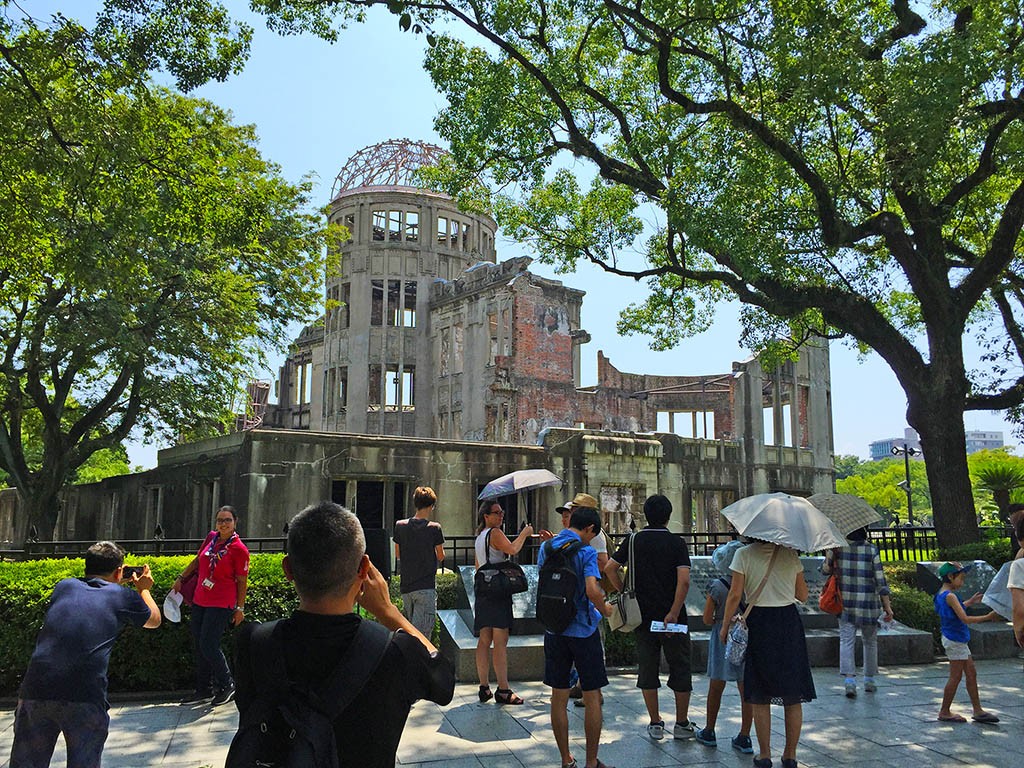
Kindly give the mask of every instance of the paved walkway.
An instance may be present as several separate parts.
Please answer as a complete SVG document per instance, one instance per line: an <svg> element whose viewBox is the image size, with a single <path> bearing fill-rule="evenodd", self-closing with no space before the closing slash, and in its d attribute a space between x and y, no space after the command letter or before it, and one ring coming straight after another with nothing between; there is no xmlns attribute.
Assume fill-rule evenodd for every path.
<svg viewBox="0 0 1024 768"><path fill-rule="evenodd" d="M978 661L981 703L1003 719L999 725L937 723L935 719L948 669L946 663L884 668L877 693L846 700L835 669L814 669L818 699L804 707L804 723L798 756L801 766L946 766L969 765L981 768L1010 768L1021 764L1024 751L1024 674L1018 659ZM400 764L431 768L552 768L560 763L549 726L546 688L537 682L514 685L528 703L520 708L478 703L475 685L459 684L453 703L445 708L422 702L412 710L398 754ZM104 768L195 768L222 765L238 719L234 708L184 707L172 702L120 703L112 708L111 734L105 751ZM693 742L651 741L643 734L646 721L642 701L631 675L614 676L606 690L601 759L620 768L667 766L750 766L752 759L727 747L738 726L738 699L734 686L727 689L717 730L721 746L713 750ZM12 735L13 711L0 711L0 768L8 767ZM575 756L583 758L582 710L570 706L570 732ZM706 679L697 675L691 717L703 726ZM773 708L773 738L775 765L779 765L782 736L781 710ZM954 710L969 716L970 706L962 686ZM52 766L64 766L62 742ZM671 728L673 711L663 713ZM663 688L662 705L670 699Z"/></svg>

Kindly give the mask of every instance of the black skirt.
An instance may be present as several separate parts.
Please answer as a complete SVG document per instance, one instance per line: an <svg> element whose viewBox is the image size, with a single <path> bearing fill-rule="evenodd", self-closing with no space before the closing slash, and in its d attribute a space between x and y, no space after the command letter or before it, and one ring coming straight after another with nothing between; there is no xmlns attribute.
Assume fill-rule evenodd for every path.
<svg viewBox="0 0 1024 768"><path fill-rule="evenodd" d="M474 633L478 635L481 629L488 628L509 629L512 622L512 596L498 598L492 597L487 597L477 594L475 598L474 613Z"/></svg>
<svg viewBox="0 0 1024 768"><path fill-rule="evenodd" d="M753 607L747 619L749 635L744 674L744 697L746 702L753 704L777 704L786 706L810 701L817 698L810 669L803 626L796 605L779 607Z"/></svg>

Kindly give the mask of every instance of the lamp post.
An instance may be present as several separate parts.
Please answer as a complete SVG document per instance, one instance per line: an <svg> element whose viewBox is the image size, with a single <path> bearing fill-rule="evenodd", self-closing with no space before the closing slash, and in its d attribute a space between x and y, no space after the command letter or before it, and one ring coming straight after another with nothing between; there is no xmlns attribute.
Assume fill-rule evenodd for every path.
<svg viewBox="0 0 1024 768"><path fill-rule="evenodd" d="M905 480L898 484L907 493L908 515L908 524L913 527L914 523L912 501L912 492L910 478L910 471L909 466L910 456L917 455L920 451L905 444L902 446L892 446L891 453L895 456L903 455L905 460Z"/></svg>

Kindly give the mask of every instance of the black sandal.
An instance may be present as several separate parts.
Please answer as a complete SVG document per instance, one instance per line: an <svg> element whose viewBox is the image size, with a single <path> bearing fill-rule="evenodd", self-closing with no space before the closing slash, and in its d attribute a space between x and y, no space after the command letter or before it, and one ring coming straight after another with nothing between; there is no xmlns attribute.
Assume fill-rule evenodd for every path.
<svg viewBox="0 0 1024 768"><path fill-rule="evenodd" d="M480 685L478 694L480 702L486 702L490 700L494 695L491 691L489 685Z"/></svg>
<svg viewBox="0 0 1024 768"><path fill-rule="evenodd" d="M523 699L517 695L510 689L504 689L498 688L496 691L495 699L498 704L509 705L521 705L525 703Z"/></svg>

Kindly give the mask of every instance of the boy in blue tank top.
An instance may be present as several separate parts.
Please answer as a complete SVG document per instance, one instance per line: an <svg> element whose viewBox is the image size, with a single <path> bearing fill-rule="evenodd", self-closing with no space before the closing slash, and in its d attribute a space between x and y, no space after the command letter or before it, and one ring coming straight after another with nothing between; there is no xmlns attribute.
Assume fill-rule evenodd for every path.
<svg viewBox="0 0 1024 768"><path fill-rule="evenodd" d="M934 598L935 607L940 619L943 646L950 664L949 678L944 688L942 704L937 720L945 722L963 723L967 720L961 715L952 713L950 708L962 677L966 677L966 688L973 707L973 720L982 723L999 723L998 717L982 708L978 691L976 670L969 647L970 631L968 624L985 622L997 619L998 615L994 611L984 615L969 616L964 609L979 602L982 598L981 593L977 593L964 602L954 593L963 586L966 572L973 566L946 561L939 569L938 574L942 580L942 586Z"/></svg>

